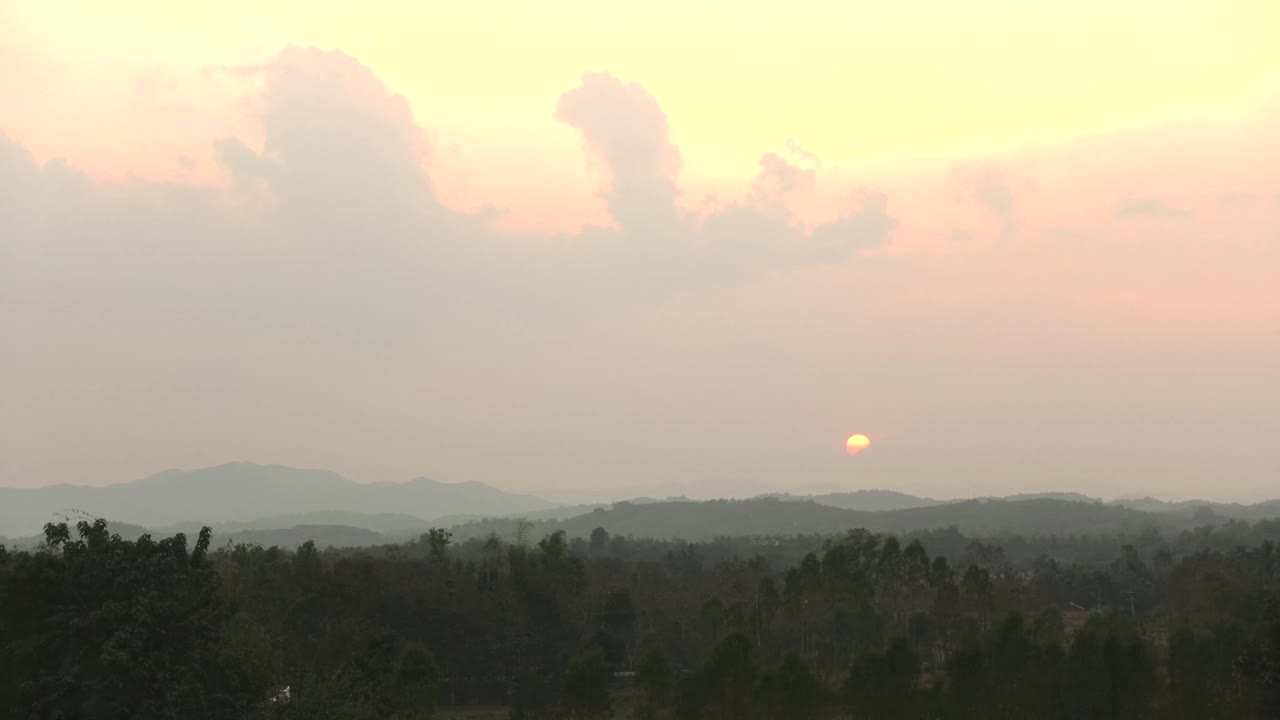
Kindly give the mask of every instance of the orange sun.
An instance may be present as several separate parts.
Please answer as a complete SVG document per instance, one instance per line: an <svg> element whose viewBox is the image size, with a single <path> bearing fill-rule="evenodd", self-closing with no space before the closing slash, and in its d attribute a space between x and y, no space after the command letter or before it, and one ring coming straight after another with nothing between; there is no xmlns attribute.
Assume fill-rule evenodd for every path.
<svg viewBox="0 0 1280 720"><path fill-rule="evenodd" d="M871 440L864 434L854 434L847 439L846 446L846 450L849 455L855 455L871 446Z"/></svg>

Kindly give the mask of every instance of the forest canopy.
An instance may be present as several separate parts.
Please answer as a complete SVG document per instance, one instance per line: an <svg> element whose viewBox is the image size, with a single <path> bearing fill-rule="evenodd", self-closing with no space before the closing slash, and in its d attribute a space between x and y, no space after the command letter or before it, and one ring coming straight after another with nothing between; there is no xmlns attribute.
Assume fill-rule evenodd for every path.
<svg viewBox="0 0 1280 720"><path fill-rule="evenodd" d="M586 538L568 538L563 531L505 541L496 535L455 544L448 530L434 529L409 543L366 549L320 549L308 542L295 551L243 544L214 548L207 528L190 544L185 536L123 540L100 521L47 525L41 548L0 554L0 704L19 718L423 718L431 716L541 718L1270 718L1280 713L1280 567L1274 522L1132 538L1106 536L969 538L953 530L900 536L855 529L833 535L722 539L699 543L629 538L597 526Z"/></svg>

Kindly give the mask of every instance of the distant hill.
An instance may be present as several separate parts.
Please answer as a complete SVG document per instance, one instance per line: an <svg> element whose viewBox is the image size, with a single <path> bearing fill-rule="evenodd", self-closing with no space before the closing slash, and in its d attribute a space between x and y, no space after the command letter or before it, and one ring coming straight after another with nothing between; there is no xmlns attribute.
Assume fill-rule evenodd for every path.
<svg viewBox="0 0 1280 720"><path fill-rule="evenodd" d="M561 529L572 537L587 537L594 528L602 527L614 535L705 540L720 536L787 535L802 533L827 534L860 527L879 532L904 532L953 527L968 535L985 536L1008 533L1042 536L1117 533L1139 533L1151 528L1172 533L1204 523L1189 515L1152 513L1106 504L1055 499L1001 500L974 500L878 512L850 510L814 502L769 498L752 500L636 504L622 503L565 520L536 523L532 535L539 536ZM491 532L509 538L514 535L518 521L507 517L473 521L452 528L456 538L482 537Z"/></svg>
<svg viewBox="0 0 1280 720"><path fill-rule="evenodd" d="M1038 493L1023 493L1004 496L996 496L978 499L1010 501L1039 500L1057 500L1086 503L1103 503L1102 499L1075 492L1042 492Z"/></svg>
<svg viewBox="0 0 1280 720"><path fill-rule="evenodd" d="M587 537L600 526L614 535L697 541L725 537L833 534L856 528L899 533L952 528L972 537L1017 534L1024 536L1138 534L1152 529L1168 534L1230 519L1222 515L1177 511L1151 512L1105 503L1054 499L957 501L921 507L877 511L849 510L807 500L763 498L740 500L617 503L611 506L572 506L560 512L538 512L502 517L424 520L401 514L367 514L345 511L275 516L242 523L213 524L214 546L243 543L294 548L310 539L320 546L361 547L406 542L432 526L448 526L458 542L494 533L510 541L523 521L534 523L529 537L536 540L558 529L573 537ZM150 530L134 524L112 522L111 531L131 540L146 532L158 538L184 531L192 539L200 527L184 523ZM1280 503L1270 502L1252 506L1237 506L1260 519L1280 517ZM30 548L43 538L35 535L3 541L12 549Z"/></svg>
<svg viewBox="0 0 1280 720"><path fill-rule="evenodd" d="M294 549L310 540L320 547L366 547L404 542L416 534L401 533L394 535L384 534L364 528L340 525L300 524L292 526L234 530L211 528L211 545L216 548L227 545L254 544L264 547L277 546L286 549ZM200 527L172 526L152 530L140 526L124 523L108 523L109 532L129 541L134 541L145 534L157 540L184 533L189 543L193 543L199 532ZM34 549L44 542L43 534L16 538L0 538L0 543L15 551Z"/></svg>
<svg viewBox="0 0 1280 720"><path fill-rule="evenodd" d="M977 498L986 501L1017 502L1033 500L1051 500L1104 505L1154 513L1168 513L1192 516L1198 513L1203 517L1206 512L1216 517L1252 521L1280 516L1280 500L1271 500L1255 504L1219 503L1201 500L1170 502L1149 497L1121 499L1109 501L1076 492L1041 492ZM962 501L925 498L888 490L860 490L851 492L804 496L794 496L783 494L764 496L790 500L806 500L825 505L847 509L869 511L882 511L920 508L951 504Z"/></svg>
<svg viewBox="0 0 1280 720"><path fill-rule="evenodd" d="M1280 499L1252 505L1196 501L1166 502L1147 497L1109 502L1069 491L971 500L936 500L883 489L804 496L777 494L748 500L692 501L685 498L639 498L622 503L560 506L532 496L509 493L478 483L448 484L421 477L404 483L357 484L332 472L246 463L233 463L191 471L169 470L132 483L101 487L64 485L41 488L0 488L0 541L16 547L37 543L44 522L87 516L108 518L115 532L131 539L144 531L161 538L181 531L192 537L206 523L213 529L216 543L247 542L291 547L311 538L319 544L369 545L405 541L433 527L452 527L460 540L495 532L510 538L521 520L536 523L535 534L561 529L583 537L599 526L612 533L640 537L700 539L725 536L839 532L856 526L878 531L911 531L954 526L971 536L1010 532L1027 535L1137 532L1147 528L1171 530L1231 519L1252 521L1280 516Z"/></svg>
<svg viewBox="0 0 1280 720"><path fill-rule="evenodd" d="M907 509L939 505L948 502L940 500L919 497L895 491L872 489L838 493L831 493L798 498L783 496L783 499L806 499L819 504L846 509L872 512Z"/></svg>
<svg viewBox="0 0 1280 720"><path fill-rule="evenodd" d="M264 517L242 522L212 523L211 528L215 534L223 536L254 531L286 529L301 526L324 527L349 527L367 530L391 537L415 537L425 532L431 527L444 524L447 520L442 518L431 521L418 517L401 513L365 513L345 511L319 511ZM176 532L191 534L199 531L202 523L179 523L174 525L152 528L151 532L156 536L170 535ZM477 518L481 516L456 515L447 517Z"/></svg>
<svg viewBox="0 0 1280 720"><path fill-rule="evenodd" d="M433 520L432 526L446 527L493 518L516 520L522 519L534 522L557 520L565 520L592 512L600 508L609 507L611 504L585 504L581 505L570 505L535 511L510 513L495 515L475 514L451 515Z"/></svg>
<svg viewBox="0 0 1280 720"><path fill-rule="evenodd" d="M286 528L248 530L221 534L215 531L212 535L211 544L215 547L231 544L255 544L264 547L276 546L287 549L294 549L309 541L320 547L366 547L401 542L405 538L393 538L367 529L345 526L319 525L302 525Z"/></svg>
<svg viewBox="0 0 1280 720"><path fill-rule="evenodd" d="M799 496L784 494L771 494L760 497L788 500L812 501L819 504L846 509L873 512L922 508L962 502L962 500L942 500L916 496L892 490L873 489L846 492ZM1045 492L1020 494L998 497L982 497L973 499L980 500L1020 501L1050 499L1077 502L1099 503L1103 500L1078 493L1066 492Z"/></svg>
<svg viewBox="0 0 1280 720"><path fill-rule="evenodd" d="M175 533L151 533L147 528L126 523L108 522L108 532L114 535L119 535L123 540L134 541L146 534L152 534L155 538L170 537ZM22 537L0 537L0 544L4 544L9 550L30 550L43 544L46 539L42 531L41 533ZM81 520L87 520L87 518L69 518L68 525L73 525ZM72 537L76 538L76 531L73 527L71 531ZM188 533L189 538L195 536Z"/></svg>
<svg viewBox="0 0 1280 720"><path fill-rule="evenodd" d="M1255 504L1247 505L1235 503L1220 503L1198 500L1171 502L1147 497L1143 498L1115 500L1111 504L1148 512L1177 514L1193 516L1199 515L1251 521L1275 517L1280 517L1280 500L1271 500Z"/></svg>
<svg viewBox="0 0 1280 720"><path fill-rule="evenodd" d="M402 483L356 483L332 472L247 463L233 463L191 471L170 470L133 482L102 487L62 485L39 488L0 488L0 536L27 536L39 533L45 522L60 520L63 514L75 511L150 528L244 522L259 518L337 511L408 516L427 522L448 515L467 514L488 516L553 509L557 505L535 497L506 492L475 482L449 484L422 477Z"/></svg>

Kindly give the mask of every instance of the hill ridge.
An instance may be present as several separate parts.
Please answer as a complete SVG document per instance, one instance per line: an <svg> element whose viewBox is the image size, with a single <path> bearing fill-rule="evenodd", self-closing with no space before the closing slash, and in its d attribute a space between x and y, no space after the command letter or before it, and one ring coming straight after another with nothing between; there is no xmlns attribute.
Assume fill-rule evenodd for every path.
<svg viewBox="0 0 1280 720"><path fill-rule="evenodd" d="M38 533L45 523L71 508L118 522L148 527L159 527L192 522L207 524L250 521L255 518L313 512L344 511L367 513L404 513L428 520L452 514L496 515L552 509L558 505L534 496L509 492L480 482L447 483L421 476L405 482L357 483L333 471L239 461L189 470L165 470L134 481L102 486L62 485L37 488L0 488L0 536L19 537Z"/></svg>

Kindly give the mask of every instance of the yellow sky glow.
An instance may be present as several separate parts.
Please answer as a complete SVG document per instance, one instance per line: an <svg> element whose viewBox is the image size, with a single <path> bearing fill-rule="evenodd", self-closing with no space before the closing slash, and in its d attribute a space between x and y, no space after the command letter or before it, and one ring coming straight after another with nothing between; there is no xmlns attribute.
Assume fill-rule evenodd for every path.
<svg viewBox="0 0 1280 720"><path fill-rule="evenodd" d="M1207 113L1240 114L1280 92L1280 4L1273 0L1131 1L922 0L914 3L661 1L644 4L601 2L351 3L325 2L191 2L52 0L11 5L0 12L2 54L0 128L44 158L62 156L98 175L174 175L176 153L206 158L212 138L244 130L243 88L201 70L263 62L289 43L342 49L364 62L391 88L405 96L437 145L439 171L451 181L443 192L459 205L495 202L535 225L556 222L545 209L599 220L594 183L575 132L551 118L555 100L586 70L604 70L643 84L662 104L684 159L683 186L706 191L753 176L759 155L791 138L843 172L909 157L951 158ZM556 172L553 189L534 176Z"/></svg>

